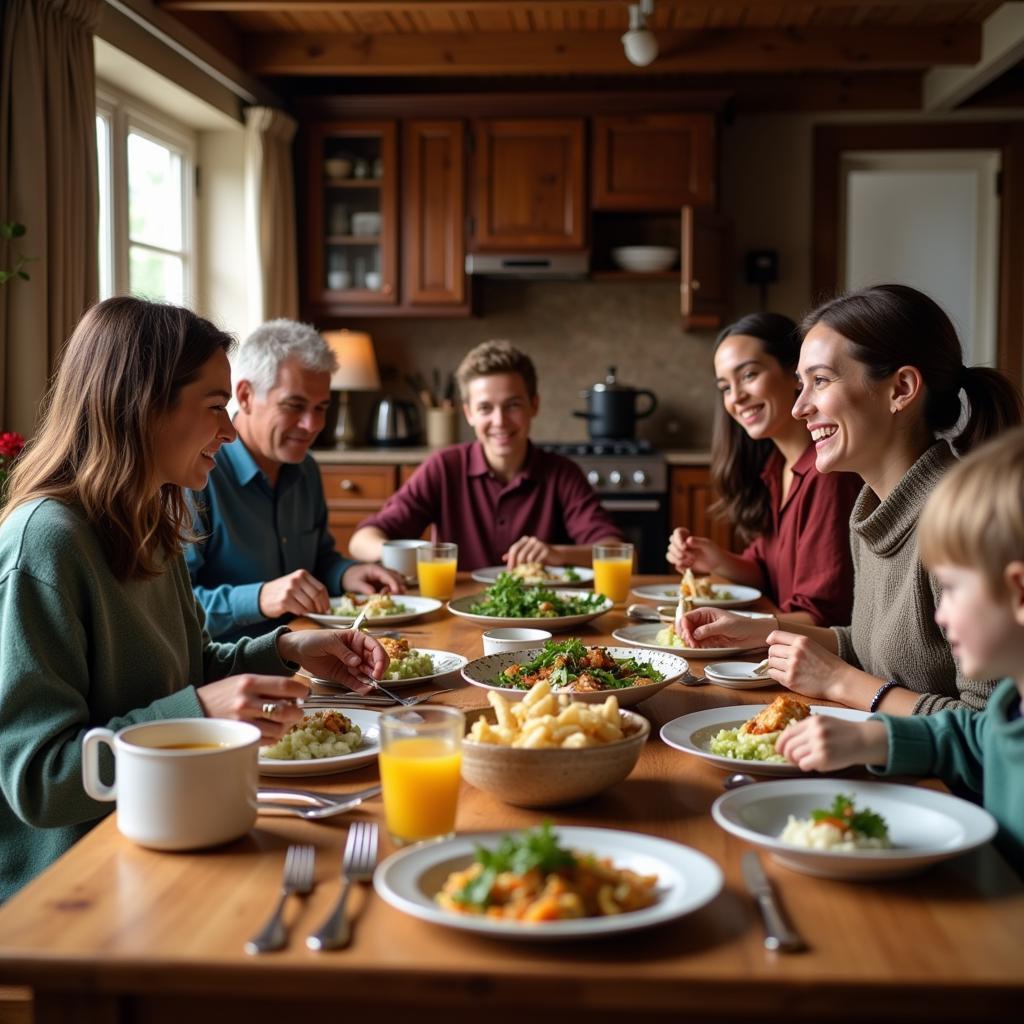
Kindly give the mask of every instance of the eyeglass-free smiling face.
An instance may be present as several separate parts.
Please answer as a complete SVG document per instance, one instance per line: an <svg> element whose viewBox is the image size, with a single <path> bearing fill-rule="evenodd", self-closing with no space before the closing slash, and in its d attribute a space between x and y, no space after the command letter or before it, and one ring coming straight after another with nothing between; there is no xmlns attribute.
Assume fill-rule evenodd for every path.
<svg viewBox="0 0 1024 1024"><path fill-rule="evenodd" d="M753 439L767 439L779 435L792 426L792 407L795 389L792 373L784 369L774 357L765 353L762 340L750 335L730 335L719 344L714 357L716 383L726 411Z"/></svg>
<svg viewBox="0 0 1024 1024"><path fill-rule="evenodd" d="M530 425L539 408L539 397L535 395L531 398L521 374L516 373L499 373L475 378L469 382L466 401L463 406L465 416L484 450L488 463L497 468L522 461L526 454Z"/></svg>
<svg viewBox="0 0 1024 1024"><path fill-rule="evenodd" d="M230 365L226 354L219 349L203 365L196 380L182 387L174 408L158 417L155 428L154 455L155 471L158 487L169 483L198 490L206 486L208 476L214 465L214 457L221 445L235 439L236 432L227 413L227 403L230 397Z"/></svg>

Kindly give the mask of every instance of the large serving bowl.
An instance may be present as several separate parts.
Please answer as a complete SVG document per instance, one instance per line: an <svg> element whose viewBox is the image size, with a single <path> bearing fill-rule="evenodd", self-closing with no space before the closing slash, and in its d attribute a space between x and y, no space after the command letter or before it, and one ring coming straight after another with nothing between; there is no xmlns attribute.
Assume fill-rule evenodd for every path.
<svg viewBox="0 0 1024 1024"><path fill-rule="evenodd" d="M618 660L631 658L649 664L663 675L663 680L651 684L589 692L561 691L577 702L603 704L608 696L614 694L621 707L631 707L650 697L689 672L689 663L682 657L656 650L646 650L629 647L605 647L610 656ZM533 649L512 651L483 657L470 662L462 669L462 677L473 686L503 694L509 701L516 702L523 699L528 691L495 685L493 681L503 670L513 664L528 662L542 650L538 647Z"/></svg>
<svg viewBox="0 0 1024 1024"><path fill-rule="evenodd" d="M621 710L622 724L625 736L622 740L583 749L529 749L478 743L467 738L462 747L462 778L476 788L491 793L508 804L524 807L544 807L564 805L592 797L625 779L633 769L650 732L649 722L638 713ZM467 725L471 726L481 715L493 724L495 720L494 709L466 713Z"/></svg>
<svg viewBox="0 0 1024 1024"><path fill-rule="evenodd" d="M670 269L677 260L678 252L675 248L664 246L623 246L612 249L611 256L616 265L622 269L634 272L658 272Z"/></svg>

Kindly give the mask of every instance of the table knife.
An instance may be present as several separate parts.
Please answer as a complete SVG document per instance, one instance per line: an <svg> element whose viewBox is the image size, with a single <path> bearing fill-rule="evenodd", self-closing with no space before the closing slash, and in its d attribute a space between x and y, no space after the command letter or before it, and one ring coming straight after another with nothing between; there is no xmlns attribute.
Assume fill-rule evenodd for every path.
<svg viewBox="0 0 1024 1024"><path fill-rule="evenodd" d="M772 951L796 951L804 948L804 941L785 921L768 878L764 870L759 857L755 851L748 851L742 857L742 871L747 888L754 897L762 917L765 930L764 947Z"/></svg>

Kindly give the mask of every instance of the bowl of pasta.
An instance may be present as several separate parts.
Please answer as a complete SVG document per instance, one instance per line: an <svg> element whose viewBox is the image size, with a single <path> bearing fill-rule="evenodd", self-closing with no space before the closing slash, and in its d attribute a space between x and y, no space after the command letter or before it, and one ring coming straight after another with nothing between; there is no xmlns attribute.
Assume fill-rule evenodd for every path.
<svg viewBox="0 0 1024 1024"><path fill-rule="evenodd" d="M553 692L545 682L538 682L521 701L509 701L502 693L488 692L490 709L467 713L468 728L462 748L462 778L472 786L493 794L510 805L525 807L551 807L573 803L597 795L625 779L631 772L650 733L650 723L637 713L621 709L614 694L609 694L602 704L584 703Z"/></svg>

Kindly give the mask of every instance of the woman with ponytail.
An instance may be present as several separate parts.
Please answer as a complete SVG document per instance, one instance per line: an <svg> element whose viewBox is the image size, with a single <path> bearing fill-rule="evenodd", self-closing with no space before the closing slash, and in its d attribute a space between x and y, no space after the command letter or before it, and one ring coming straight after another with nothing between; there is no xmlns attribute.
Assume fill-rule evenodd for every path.
<svg viewBox="0 0 1024 1024"><path fill-rule="evenodd" d="M918 557L916 525L926 499L956 458L1001 431L1022 422L1021 394L1000 372L982 367L965 367L955 328L940 307L923 293L905 285L883 285L859 291L827 302L804 318L798 374L801 390L792 414L808 423L820 472L854 471L866 482L849 521L855 574L853 613L850 626L825 629L788 623L786 632L705 608L686 615L679 627L686 640L712 646L759 639L770 644L769 673L776 681L806 696L828 699L854 707L897 714L927 714L954 706L982 710L995 683L964 678L934 617L939 588ZM952 437L964 412L962 392L966 399L966 422Z"/></svg>
<svg viewBox="0 0 1024 1024"><path fill-rule="evenodd" d="M848 622L852 604L853 575L847 522L862 482L851 473L820 474L815 467L815 454L806 425L792 416L800 341L796 323L784 315L766 312L748 315L720 332L714 356L716 382L722 401L716 410L712 446L712 481L720 500L710 510L728 519L740 540L748 545L740 556L724 550L707 537L694 536L683 526L673 531L666 558L680 572L715 573L735 582L762 589L783 612L783 621L825 625Z"/></svg>

